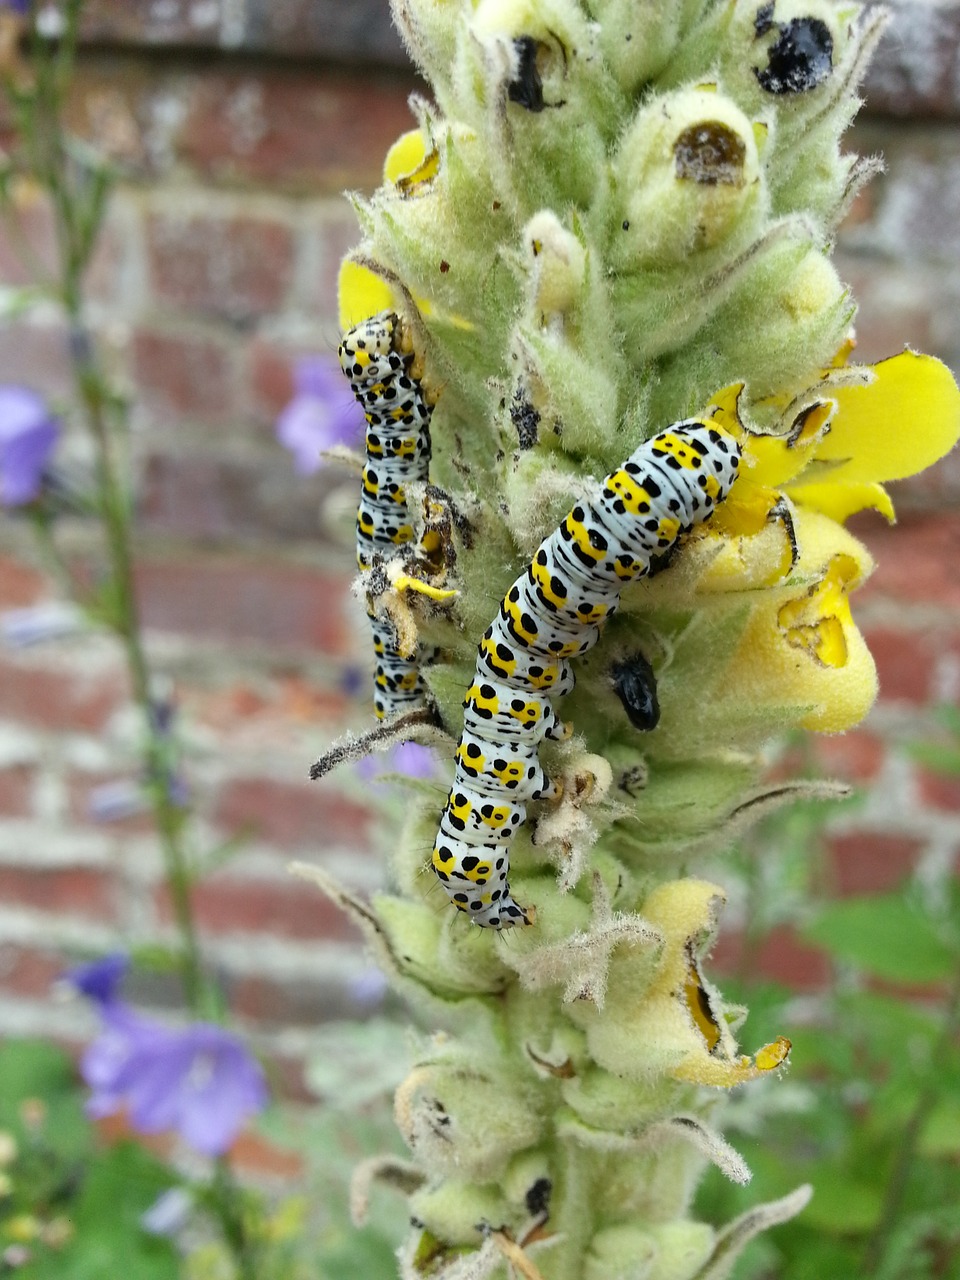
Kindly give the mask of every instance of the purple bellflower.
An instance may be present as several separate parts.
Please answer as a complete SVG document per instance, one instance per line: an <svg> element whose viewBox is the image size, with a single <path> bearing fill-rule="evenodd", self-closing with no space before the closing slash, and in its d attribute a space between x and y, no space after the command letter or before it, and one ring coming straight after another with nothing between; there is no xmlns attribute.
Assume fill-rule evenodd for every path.
<svg viewBox="0 0 960 1280"><path fill-rule="evenodd" d="M125 953L117 952L92 962L73 967L64 974L64 980L72 986L76 991L97 1003L102 1008L117 1002L117 990L129 967L129 958Z"/></svg>
<svg viewBox="0 0 960 1280"><path fill-rule="evenodd" d="M327 355L299 359L294 368L295 394L276 420L276 433L279 440L293 455L295 468L300 475L313 474L323 466L321 452L339 444L356 447L362 441L364 429L364 414L351 393L338 361Z"/></svg>
<svg viewBox="0 0 960 1280"><path fill-rule="evenodd" d="M261 1067L238 1037L217 1025L200 1022L176 1030L138 1014L117 996L117 986L127 966L126 956L111 956L93 964L78 967L65 975L75 988L98 1003L102 1024L100 1034L88 1047L81 1061L81 1074L91 1091L86 1110L98 1118L126 1108L131 1128L143 1134L173 1130L196 1152L213 1158L227 1152L248 1118L264 1108L269 1096Z"/></svg>
<svg viewBox="0 0 960 1280"><path fill-rule="evenodd" d="M378 784L382 774L402 774L412 778L428 780L437 776L437 760L432 750L414 742L404 742L391 748L383 754L369 755L360 760L356 766L357 773L365 780Z"/></svg>
<svg viewBox="0 0 960 1280"><path fill-rule="evenodd" d="M58 441L59 425L51 415L41 397L27 387L3 384L0 388L0 504L11 507L29 503L39 495L45 466Z"/></svg>

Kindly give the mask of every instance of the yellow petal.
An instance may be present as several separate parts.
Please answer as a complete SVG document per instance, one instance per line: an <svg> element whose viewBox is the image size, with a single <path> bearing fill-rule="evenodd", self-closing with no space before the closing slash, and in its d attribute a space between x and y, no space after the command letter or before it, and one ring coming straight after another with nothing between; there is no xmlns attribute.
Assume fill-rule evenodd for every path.
<svg viewBox="0 0 960 1280"><path fill-rule="evenodd" d="M828 480L822 483L790 485L787 491L794 502L821 512L842 525L851 516L867 508L877 510L891 525L897 521L891 498L879 483L832 483Z"/></svg>
<svg viewBox="0 0 960 1280"><path fill-rule="evenodd" d="M345 259L341 264L338 277L339 322L342 331L349 329L363 320L384 310L395 308L396 303L393 292L383 279L367 268L349 259Z"/></svg>
<svg viewBox="0 0 960 1280"><path fill-rule="evenodd" d="M841 732L859 722L873 703L877 689L876 669L868 649L851 616L848 595L869 574L873 563L866 549L840 525L814 510L799 505L794 512L800 557L794 573L785 585L761 592L727 672L727 688L736 705L793 709L801 726L820 732Z"/></svg>
<svg viewBox="0 0 960 1280"><path fill-rule="evenodd" d="M400 178L411 173L420 166L427 156L425 139L420 129L414 129L403 134L393 143L388 152L384 164L384 181L389 184L397 182Z"/></svg>
<svg viewBox="0 0 960 1280"><path fill-rule="evenodd" d="M845 634L853 625L846 589L858 576L858 564L850 555L840 552L831 558L821 578L801 595L787 601L778 611L777 622L787 643L793 647L804 651L812 658L826 667L840 668L846 665L848 653Z"/></svg>
<svg viewBox="0 0 960 1280"><path fill-rule="evenodd" d="M669 1073L676 1079L712 1087L731 1088L754 1079L766 1072L782 1066L786 1061L792 1046L788 1038L780 1036L773 1042L762 1047L752 1059L746 1056L741 1056L733 1060L725 1060L705 1055L690 1055Z"/></svg>
<svg viewBox="0 0 960 1280"><path fill-rule="evenodd" d="M820 443L824 430L834 408L832 401L816 401L795 419L790 431L784 436L748 436L744 442L744 450L747 460L747 470L738 478L738 486L742 483L777 488L794 479L815 456L820 457Z"/></svg>
<svg viewBox="0 0 960 1280"><path fill-rule="evenodd" d="M949 368L935 358L907 350L873 366L874 380L866 386L844 386L830 390L838 404L829 435L818 444L816 461L838 464L822 477L830 483L888 481L916 474L949 452L960 437L960 391Z"/></svg>

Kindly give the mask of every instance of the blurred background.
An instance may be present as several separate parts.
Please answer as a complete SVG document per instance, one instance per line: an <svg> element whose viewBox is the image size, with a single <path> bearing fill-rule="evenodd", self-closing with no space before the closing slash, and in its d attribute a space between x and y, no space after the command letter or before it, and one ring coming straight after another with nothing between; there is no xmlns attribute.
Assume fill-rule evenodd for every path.
<svg viewBox="0 0 960 1280"><path fill-rule="evenodd" d="M289 878L287 862L305 856L366 891L382 879L378 854L392 821L370 814L367 778L348 773L310 784L307 766L349 724L367 723L367 639L361 611L350 595L355 478L332 467L301 477L274 435L277 418L295 395L294 368L301 357L335 357L337 263L358 235L343 189L373 190L389 143L413 125L406 98L422 89L391 27L385 0L91 0L72 107L73 127L124 168L88 285L92 320L113 372L136 398L135 466L139 485L138 580L152 654L175 681L201 823L212 836L245 833L240 855L196 887L198 921L239 1026L254 1036L288 1099L309 1097L303 1068L331 1019L363 1016L381 997L349 924L316 892ZM134 817L104 822L90 796L123 773L129 733L124 672L113 640L88 632L65 640L0 644L0 1035L45 1035L76 1047L90 1034L90 1014L78 1004L51 1002L50 987L68 957L167 937L172 919L147 821ZM853 603L880 671L882 699L861 730L797 747L775 767L845 778L860 789L856 802L835 808L819 827L816 885L838 896L882 892L910 877L932 883L953 867L960 847L960 778L913 748L945 731L934 709L956 701L960 671L960 455L893 489L900 522L894 533L874 514L857 518L856 531L876 553L880 568ZM960 366L960 3L892 3L892 22L866 83L866 105L848 139L854 151L883 154L887 171L861 195L838 241L836 264L860 303L857 358L868 362L911 345ZM730 905L716 959L728 968L783 983L796 992L814 992L831 978L831 956L802 937L786 909L748 919L748 887ZM0 382L27 383L56 403L71 392L64 331L42 309L0 325ZM15 611L55 597L23 522L0 520L0 611ZM51 220L42 200L19 194L32 249L41 262L51 254ZM159 1009L176 1002L162 975L138 974L131 985L137 1002ZM13 245L0 238L2 297L27 282ZM87 535L80 522L70 534L80 555Z"/></svg>

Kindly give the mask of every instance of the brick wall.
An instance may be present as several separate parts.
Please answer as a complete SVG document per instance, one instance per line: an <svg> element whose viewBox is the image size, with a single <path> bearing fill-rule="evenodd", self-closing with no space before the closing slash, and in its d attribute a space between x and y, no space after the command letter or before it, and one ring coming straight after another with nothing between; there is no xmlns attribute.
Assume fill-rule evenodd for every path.
<svg viewBox="0 0 960 1280"><path fill-rule="evenodd" d="M357 785L305 782L306 765L355 712L346 691L356 654L350 640L353 484L333 473L299 481L273 437L272 420L291 392L289 365L297 355L335 347L334 282L338 260L355 235L342 187L373 188L386 146L409 122L405 98L416 83L386 22L386 0L211 0L207 3L96 0L72 109L76 128L115 149L126 170L91 279L92 316L116 373L138 391L135 463L140 484L140 588L154 659L176 678L189 735L201 830L208 843L242 825L250 831L243 853L199 889L198 908L208 947L239 1017L282 1066L295 1092L300 1057L315 1041L318 1021L360 1008L354 985L365 964L344 920L284 872L291 855L320 859L346 881L376 876L376 832ZM141 820L98 825L87 814L90 789L127 772L131 727L121 669L110 641L94 635L0 654L0 1031L52 1033L76 1041L88 1027L81 1009L49 1002L48 985L71 952L163 937L170 920L156 853ZM831 845L840 892L885 886L914 866L933 868L953 860L960 845L960 790L909 763L899 745L919 733L918 716L935 698L954 697L960 676L960 589L952 573L960 543L960 457L900 489L901 526L892 534L876 519L860 520L859 531L878 554L881 569L860 597L860 614L884 680L882 701L862 731L822 742L820 755L829 772L872 787L864 804L839 815ZM860 352L866 360L911 343L960 366L956 217L960 172L956 67L960 5L901 4L868 88L868 109L853 134L854 147L887 155L889 172L861 199L840 239L838 265L861 301ZM69 387L61 331L43 314L0 330L0 380L28 380L56 398ZM0 521L0 609L28 604L50 596L21 525ZM815 976L801 947L787 949L781 937L768 963L807 983ZM26 205L30 236L41 259L50 252L50 226L42 205ZM174 1001L172 984L141 976L134 994L159 1007ZM0 279L10 286L22 281L10 244L0 241ZM81 555L88 535L78 526L69 535Z"/></svg>

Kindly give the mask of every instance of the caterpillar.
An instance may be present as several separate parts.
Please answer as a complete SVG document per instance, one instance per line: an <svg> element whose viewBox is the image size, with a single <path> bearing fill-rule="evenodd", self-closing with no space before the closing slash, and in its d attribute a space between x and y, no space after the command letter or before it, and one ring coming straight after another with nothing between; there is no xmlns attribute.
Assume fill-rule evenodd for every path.
<svg viewBox="0 0 960 1280"><path fill-rule="evenodd" d="M623 586L646 575L695 525L705 522L727 496L737 476L741 454L734 436L705 417L679 421L639 447L623 464L603 480L599 498L578 504L540 545L527 568L512 584L480 642L474 679L464 698L464 729L457 749L454 781L441 817L431 863L452 904L478 925L498 930L533 923L534 911L516 904L509 887L509 847L532 799L557 799L561 789L541 768L537 750L544 739L563 740L572 730L559 719L550 699L570 693L575 683L570 661L596 645L604 625L618 607ZM653 670L634 659L627 674L615 675L615 686L638 727L652 728L659 713L654 693L643 699L642 686Z"/></svg>
<svg viewBox="0 0 960 1280"><path fill-rule="evenodd" d="M431 454L430 423L433 407L424 393L408 333L395 313L386 310L361 322L343 335L338 351L341 366L366 417L365 456L357 518L357 561L361 574L368 577L378 564L414 538L407 503L407 488L411 482L427 481ZM375 713L379 720L427 705L427 688L420 672L418 656L406 657L400 651L394 626L376 613L373 593L368 590L365 602L371 623L376 664L374 697Z"/></svg>

